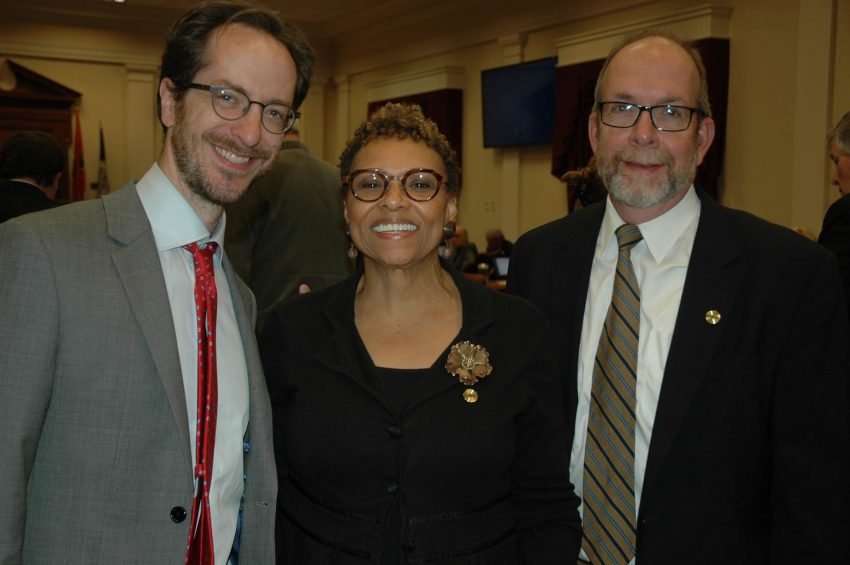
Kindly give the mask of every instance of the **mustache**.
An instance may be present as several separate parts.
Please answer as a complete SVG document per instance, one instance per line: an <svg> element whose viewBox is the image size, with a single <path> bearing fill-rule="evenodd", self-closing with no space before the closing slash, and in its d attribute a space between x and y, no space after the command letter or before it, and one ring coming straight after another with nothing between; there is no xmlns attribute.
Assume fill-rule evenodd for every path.
<svg viewBox="0 0 850 565"><path fill-rule="evenodd" d="M204 140L231 152L254 159L263 160L267 159L271 156L271 152L258 148L250 147L240 143L233 139L214 132L204 134Z"/></svg>
<svg viewBox="0 0 850 565"><path fill-rule="evenodd" d="M648 148L638 150L631 148L626 148L615 153L614 158L614 162L628 162L637 164L650 166L655 165L665 165L672 168L673 162L673 157L663 150Z"/></svg>

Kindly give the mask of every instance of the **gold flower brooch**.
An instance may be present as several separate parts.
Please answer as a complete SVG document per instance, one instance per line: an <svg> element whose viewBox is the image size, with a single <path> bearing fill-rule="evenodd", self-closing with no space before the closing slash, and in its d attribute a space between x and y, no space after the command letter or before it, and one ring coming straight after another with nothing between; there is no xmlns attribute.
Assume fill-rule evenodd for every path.
<svg viewBox="0 0 850 565"><path fill-rule="evenodd" d="M451 346L445 367L448 373L459 378L459 382L469 387L463 393L464 400L469 403L475 403L478 399L478 393L472 387L480 380L490 375L493 369L489 362L489 354L486 349L479 345L475 345L467 341L462 341Z"/></svg>

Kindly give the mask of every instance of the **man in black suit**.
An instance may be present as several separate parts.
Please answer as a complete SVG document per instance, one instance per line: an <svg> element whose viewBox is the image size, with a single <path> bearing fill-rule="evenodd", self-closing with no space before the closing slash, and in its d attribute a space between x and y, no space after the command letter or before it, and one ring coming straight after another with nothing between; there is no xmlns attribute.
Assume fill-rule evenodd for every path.
<svg viewBox="0 0 850 565"><path fill-rule="evenodd" d="M822 229L818 241L835 254L839 261L844 288L848 303L848 314L850 314L850 112L847 112L828 135L827 140L828 154L834 164L835 170L831 180L832 185L838 189L841 197L830 206L824 218Z"/></svg>
<svg viewBox="0 0 850 565"><path fill-rule="evenodd" d="M715 136L704 70L698 53L666 33L644 32L629 38L610 54L600 74L588 131L609 198L523 235L513 251L508 289L531 300L547 315L563 347L560 360L565 380L568 427L573 430L570 477L584 498L582 560L598 563L687 564L834 563L847 561L848 503L848 327L835 257L791 231L719 205L693 186L695 171ZM608 332L609 324L634 333L633 364L614 341L628 342L623 335ZM614 232L624 224L640 236L619 244ZM616 437L631 453L599 441ZM627 472L612 472L628 460ZM632 323L622 328L629 307ZM625 281L638 301L625 294Z"/></svg>
<svg viewBox="0 0 850 565"><path fill-rule="evenodd" d="M9 137L0 152L0 210L0 223L17 216L54 207L54 201L60 177L65 168L65 153L59 144L46 133L38 131L26 131L13 134Z"/></svg>

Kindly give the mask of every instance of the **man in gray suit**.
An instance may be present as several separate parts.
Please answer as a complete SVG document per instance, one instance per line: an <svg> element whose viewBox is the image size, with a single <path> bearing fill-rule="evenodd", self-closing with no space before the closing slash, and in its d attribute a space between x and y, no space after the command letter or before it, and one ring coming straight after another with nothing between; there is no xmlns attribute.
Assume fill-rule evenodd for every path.
<svg viewBox="0 0 850 565"><path fill-rule="evenodd" d="M307 91L315 57L303 35L268 11L230 2L214 2L193 7L168 31L157 101L165 132L164 152L143 178L104 198L14 219L0 226L0 446L0 563L236 563L272 563L277 476L274 465L269 404L253 332L255 308L250 291L241 283L221 248L225 223L222 207L239 199L255 176L271 165ZM196 320L196 307L213 313L206 323ZM206 303L200 295L217 290Z"/></svg>

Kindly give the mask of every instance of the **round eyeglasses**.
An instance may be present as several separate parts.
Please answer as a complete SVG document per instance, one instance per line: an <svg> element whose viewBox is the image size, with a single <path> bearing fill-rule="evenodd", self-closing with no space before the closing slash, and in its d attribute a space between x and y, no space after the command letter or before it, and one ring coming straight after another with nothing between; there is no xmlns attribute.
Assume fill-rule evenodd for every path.
<svg viewBox="0 0 850 565"><path fill-rule="evenodd" d="M600 120L607 126L618 128L629 128L635 125L644 111L649 113L653 127L659 131L674 132L687 130L689 126L694 113L704 117L704 112L697 108L675 105L665 105L643 106L626 102L616 101L598 102Z"/></svg>
<svg viewBox="0 0 850 565"><path fill-rule="evenodd" d="M434 170L425 168L414 168L399 176L392 176L380 169L364 169L356 170L343 178L343 185L349 189L355 198L367 202L373 202L382 198L388 189L390 180L400 180L404 194L413 201L422 202L431 200L436 196L442 183L443 177Z"/></svg>
<svg viewBox="0 0 850 565"><path fill-rule="evenodd" d="M261 123L266 130L274 134L284 134L293 126L295 120L301 116L298 111L283 103L273 103L265 104L249 99L244 93L232 88L193 83L189 83L186 87L199 90L208 91L211 95L212 106L215 113L224 120L235 121L247 114L252 104L258 104L261 109Z"/></svg>

